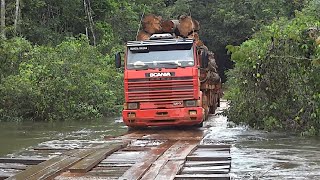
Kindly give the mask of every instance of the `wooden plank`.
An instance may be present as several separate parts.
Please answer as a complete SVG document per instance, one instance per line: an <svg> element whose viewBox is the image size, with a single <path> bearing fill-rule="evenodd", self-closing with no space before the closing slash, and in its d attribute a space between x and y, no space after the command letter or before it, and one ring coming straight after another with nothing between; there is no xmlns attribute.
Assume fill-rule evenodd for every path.
<svg viewBox="0 0 320 180"><path fill-rule="evenodd" d="M69 169L71 173L85 173L87 172L98 164L104 159L109 155L116 151L120 149L125 145L123 144L112 144L114 145L110 145L110 147L106 148L102 148L95 152L91 154L77 163L71 167Z"/></svg>
<svg viewBox="0 0 320 180"><path fill-rule="evenodd" d="M136 180L141 178L150 167L154 161L155 161L169 148L174 144L177 142L175 141L166 141L166 142L162 144L156 148L149 151L140 162L135 164L128 170L118 179L122 180Z"/></svg>
<svg viewBox="0 0 320 180"><path fill-rule="evenodd" d="M199 166L197 167L201 166L199 167L204 166L216 166L227 165L231 165L231 161L229 160L227 161L187 161L184 166L186 167Z"/></svg>
<svg viewBox="0 0 320 180"><path fill-rule="evenodd" d="M58 147L60 148L46 147L34 147L33 150L38 151L66 151L74 149L80 149L78 148L66 148Z"/></svg>
<svg viewBox="0 0 320 180"><path fill-rule="evenodd" d="M143 147L137 146L139 147L134 146L131 146L127 147L121 150L124 151L145 151L150 150L150 147L145 147L141 146Z"/></svg>
<svg viewBox="0 0 320 180"><path fill-rule="evenodd" d="M165 180L163 179L169 180L173 180L178 172L180 171L184 164L185 160L172 160L174 161L169 161L156 177L155 180Z"/></svg>
<svg viewBox="0 0 320 180"><path fill-rule="evenodd" d="M182 175L176 175L175 179L177 180L188 179L207 179L224 180L229 180L231 179L229 174L209 174L211 175L203 174L184 174Z"/></svg>
<svg viewBox="0 0 320 180"><path fill-rule="evenodd" d="M28 165L35 165L43 162L49 159L45 158L0 158L0 163L16 163Z"/></svg>
<svg viewBox="0 0 320 180"><path fill-rule="evenodd" d="M230 153L227 151L214 151L210 150L212 151L208 150L197 150L195 151L189 156L207 157L205 156L210 157L217 157L226 156L230 156Z"/></svg>
<svg viewBox="0 0 320 180"><path fill-rule="evenodd" d="M198 142L198 141L191 142L179 141L172 146L157 160L152 164L152 166L141 179L141 180L145 180L154 179L157 177L160 172L160 171L166 164L166 163L172 159L182 160L184 161L187 155L197 146ZM172 174L176 175L176 173L175 171L171 171ZM169 174L167 174L168 177L172 176ZM163 179L167 179L169 178L165 178Z"/></svg>
<svg viewBox="0 0 320 180"><path fill-rule="evenodd" d="M14 173L5 172L1 172L0 170L0 180L3 180L8 178L14 175Z"/></svg>
<svg viewBox="0 0 320 180"><path fill-rule="evenodd" d="M189 156L187 157L187 161L226 161L231 160L231 156L229 155L224 155L226 156L212 157L196 156Z"/></svg>
<svg viewBox="0 0 320 180"><path fill-rule="evenodd" d="M44 170L41 170L35 174L29 177L28 180L32 179L52 179L57 176L64 171L65 171L71 166L82 158L83 157L69 157L52 166L49 166L51 167Z"/></svg>
<svg viewBox="0 0 320 180"><path fill-rule="evenodd" d="M230 149L228 148L198 148L198 150L196 150L201 152L204 151L212 151L214 152L219 151L217 152L222 151L229 152L230 154Z"/></svg>
<svg viewBox="0 0 320 180"><path fill-rule="evenodd" d="M231 145L223 144L219 145L200 145L198 146L199 150L201 148L225 148L230 149L231 147Z"/></svg>
<svg viewBox="0 0 320 180"><path fill-rule="evenodd" d="M194 170L196 171L192 170L190 171L188 170L182 170L181 174L228 174L230 172L229 169L218 169L216 170Z"/></svg>
<svg viewBox="0 0 320 180"><path fill-rule="evenodd" d="M110 177L113 177L117 179L125 173L130 167L111 167L107 168L95 168L84 175L89 176L91 176L93 180L94 179L110 179Z"/></svg>
<svg viewBox="0 0 320 180"><path fill-rule="evenodd" d="M72 165L84 157L87 156L92 153L93 149L86 149L84 150L71 150L60 156L58 156L31 167L22 172L17 174L14 176L9 178L9 180L20 180L33 179L50 178L64 170Z"/></svg>
<svg viewBox="0 0 320 180"><path fill-rule="evenodd" d="M134 165L134 163L119 164L101 164L101 163L96 166L98 167L130 167Z"/></svg>
<svg viewBox="0 0 320 180"><path fill-rule="evenodd" d="M0 163L0 169L10 169L21 170L25 170L28 166L23 164L11 163Z"/></svg>
<svg viewBox="0 0 320 180"><path fill-rule="evenodd" d="M209 170L207 171L212 170L219 170L224 169L222 170L226 169L230 170L230 166L229 165L225 165L223 166L215 166L199 167L185 167L184 166L183 171L200 171Z"/></svg>

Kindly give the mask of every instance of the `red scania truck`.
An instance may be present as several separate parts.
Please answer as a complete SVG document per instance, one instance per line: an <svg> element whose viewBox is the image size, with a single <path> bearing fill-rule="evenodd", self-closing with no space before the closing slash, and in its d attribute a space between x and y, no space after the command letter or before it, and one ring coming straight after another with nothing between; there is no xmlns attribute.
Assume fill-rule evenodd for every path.
<svg viewBox="0 0 320 180"><path fill-rule="evenodd" d="M169 35L159 35L155 34L149 40L141 41L131 41L127 42L124 60L124 84L125 98L124 109L122 113L124 123L130 127L167 126L203 126L203 121L207 119L209 113L213 113L219 104L221 92L221 85L220 81L210 79L212 73L208 67L210 62L207 48L197 46L194 39L178 38L174 38ZM121 57L119 52L116 56L116 64L117 68L121 67Z"/></svg>

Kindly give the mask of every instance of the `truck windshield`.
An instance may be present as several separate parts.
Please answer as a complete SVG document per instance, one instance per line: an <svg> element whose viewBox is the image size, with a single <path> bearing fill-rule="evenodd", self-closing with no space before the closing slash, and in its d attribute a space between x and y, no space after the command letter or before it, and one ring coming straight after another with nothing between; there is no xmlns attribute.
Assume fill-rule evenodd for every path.
<svg viewBox="0 0 320 180"><path fill-rule="evenodd" d="M194 66L194 60L192 44L177 44L173 45L158 45L146 46L130 47L128 48L127 65L127 69L143 69L164 68L168 68L189 67Z"/></svg>

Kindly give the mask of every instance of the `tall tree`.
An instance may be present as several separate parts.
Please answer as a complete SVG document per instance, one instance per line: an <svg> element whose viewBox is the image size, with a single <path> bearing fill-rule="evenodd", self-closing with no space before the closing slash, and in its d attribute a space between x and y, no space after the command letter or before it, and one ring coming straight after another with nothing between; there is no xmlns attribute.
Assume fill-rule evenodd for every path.
<svg viewBox="0 0 320 180"><path fill-rule="evenodd" d="M0 17L1 21L1 35L4 39L6 37L5 32L5 0L1 0L1 13Z"/></svg>
<svg viewBox="0 0 320 180"><path fill-rule="evenodd" d="M16 6L15 13L14 28L14 33L16 34L17 33L17 29L19 17L20 4L20 0L16 0Z"/></svg>

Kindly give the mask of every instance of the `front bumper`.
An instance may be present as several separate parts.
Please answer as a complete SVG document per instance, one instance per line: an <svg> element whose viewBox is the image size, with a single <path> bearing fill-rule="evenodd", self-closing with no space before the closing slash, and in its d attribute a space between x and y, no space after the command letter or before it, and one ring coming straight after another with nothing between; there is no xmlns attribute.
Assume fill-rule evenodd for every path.
<svg viewBox="0 0 320 180"><path fill-rule="evenodd" d="M123 110L122 114L123 116L123 120L126 125L132 127L136 127L159 126L181 126L185 125L189 126L199 124L203 121L204 117L204 111L202 107L191 107L190 108L186 108L164 109L159 109L137 110ZM194 111L193 112L190 116L190 111Z"/></svg>

